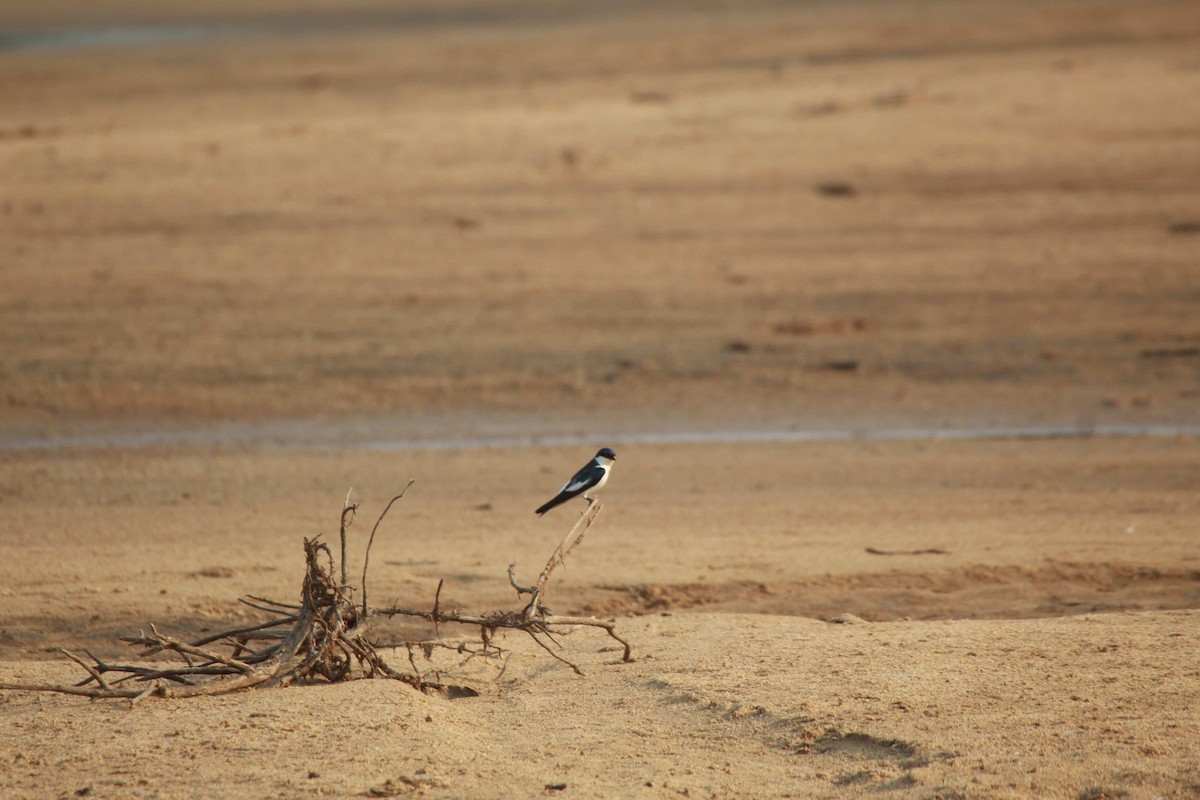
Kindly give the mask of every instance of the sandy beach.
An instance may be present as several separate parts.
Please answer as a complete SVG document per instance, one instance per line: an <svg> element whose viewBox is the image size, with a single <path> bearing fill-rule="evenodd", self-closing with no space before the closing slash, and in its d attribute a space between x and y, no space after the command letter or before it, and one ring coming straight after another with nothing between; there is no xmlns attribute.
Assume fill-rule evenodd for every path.
<svg viewBox="0 0 1200 800"><path fill-rule="evenodd" d="M478 613L520 607L505 570L535 576L583 505L532 514L603 443L619 454L598 521L550 584L554 612L613 619L634 650L625 664L601 630L577 629L559 640L581 677L517 632L498 636L504 657L463 662L441 652L418 667L479 694L454 700L384 679L314 684L195 699L104 700L0 690L0 795L6 798L593 797L1197 798L1200 787L1200 16L1190 2L531 3L112 3L70 3L0 2L0 683L73 683L86 676L60 650L135 659L119 639L151 625L185 638L262 618L238 597L299 598L305 536L333 540L348 489L362 506L349 543L357 567L373 520L410 479L417 481L383 523L371 553L371 596L384 605L433 606ZM372 631L385 657L408 670L405 642L436 635L429 623L376 620ZM476 630L442 626L447 643L474 642Z"/></svg>

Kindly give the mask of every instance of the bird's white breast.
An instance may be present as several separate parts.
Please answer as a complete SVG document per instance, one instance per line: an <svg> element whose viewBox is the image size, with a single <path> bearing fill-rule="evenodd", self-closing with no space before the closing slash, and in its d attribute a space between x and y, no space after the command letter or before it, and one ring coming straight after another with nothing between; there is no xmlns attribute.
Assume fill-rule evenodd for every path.
<svg viewBox="0 0 1200 800"><path fill-rule="evenodd" d="M606 483L609 477L610 471L611 460L601 461L601 466L604 467L603 474L598 482L592 487L591 491L595 491L601 489Z"/></svg>

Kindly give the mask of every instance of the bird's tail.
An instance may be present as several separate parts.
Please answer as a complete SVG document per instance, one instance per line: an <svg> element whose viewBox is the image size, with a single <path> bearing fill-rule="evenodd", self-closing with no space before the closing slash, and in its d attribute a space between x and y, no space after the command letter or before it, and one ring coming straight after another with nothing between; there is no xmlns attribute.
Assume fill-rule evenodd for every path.
<svg viewBox="0 0 1200 800"><path fill-rule="evenodd" d="M540 516L544 514L558 505L565 501L566 498L559 497L555 497L535 510L535 513Z"/></svg>

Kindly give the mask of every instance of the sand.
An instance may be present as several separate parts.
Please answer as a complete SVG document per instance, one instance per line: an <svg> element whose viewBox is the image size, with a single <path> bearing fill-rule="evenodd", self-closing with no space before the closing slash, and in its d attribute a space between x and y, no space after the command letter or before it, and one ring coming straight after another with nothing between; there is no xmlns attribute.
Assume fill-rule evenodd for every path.
<svg viewBox="0 0 1200 800"><path fill-rule="evenodd" d="M172 4L2 4L10 48L0 52L0 540L0 682L76 679L58 647L126 656L118 639L152 623L184 636L258 618L239 595L298 596L304 536L331 535L350 486L370 520L411 477L418 481L382 527L371 557L372 597L426 606L443 579L442 605L476 612L518 606L504 568L536 574L578 509L531 514L602 441L619 450L600 519L550 590L554 610L616 619L636 658L621 664L603 634L582 629L561 640L582 678L519 635L503 636L507 662L426 664L481 694L451 701L384 680L295 687L184 701L104 702L0 691L2 797L613 797L1184 798L1200 796L1200 325L1200 17L1189 2L613 4L279 4ZM149 21L188 40L92 48L44 32L99 25L128 31ZM386 623L380 642L431 634L423 625ZM361 519L350 547L358 564L367 534Z"/></svg>

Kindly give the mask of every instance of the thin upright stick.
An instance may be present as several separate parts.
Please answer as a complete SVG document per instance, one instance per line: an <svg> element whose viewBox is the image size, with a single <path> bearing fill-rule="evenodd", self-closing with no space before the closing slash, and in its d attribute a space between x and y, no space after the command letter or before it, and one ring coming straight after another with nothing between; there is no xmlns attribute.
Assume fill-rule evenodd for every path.
<svg viewBox="0 0 1200 800"><path fill-rule="evenodd" d="M391 499L377 520L372 529L364 556L364 563L362 571L362 599L361 603L362 615L365 620L368 614L367 593L367 573L371 548L379 525L394 503L401 499L416 480L411 479L402 491Z"/></svg>
<svg viewBox="0 0 1200 800"><path fill-rule="evenodd" d="M532 591L532 597L523 614L527 620L542 614L542 602L548 580L554 569L560 564L564 563L567 556L581 541L603 507L603 504L593 498L589 498L589 504L565 536L547 562Z"/></svg>
<svg viewBox="0 0 1200 800"><path fill-rule="evenodd" d="M354 487L350 487L345 498L340 520L341 569L341 587L348 587L347 566L347 529L352 523L358 506L349 502Z"/></svg>

